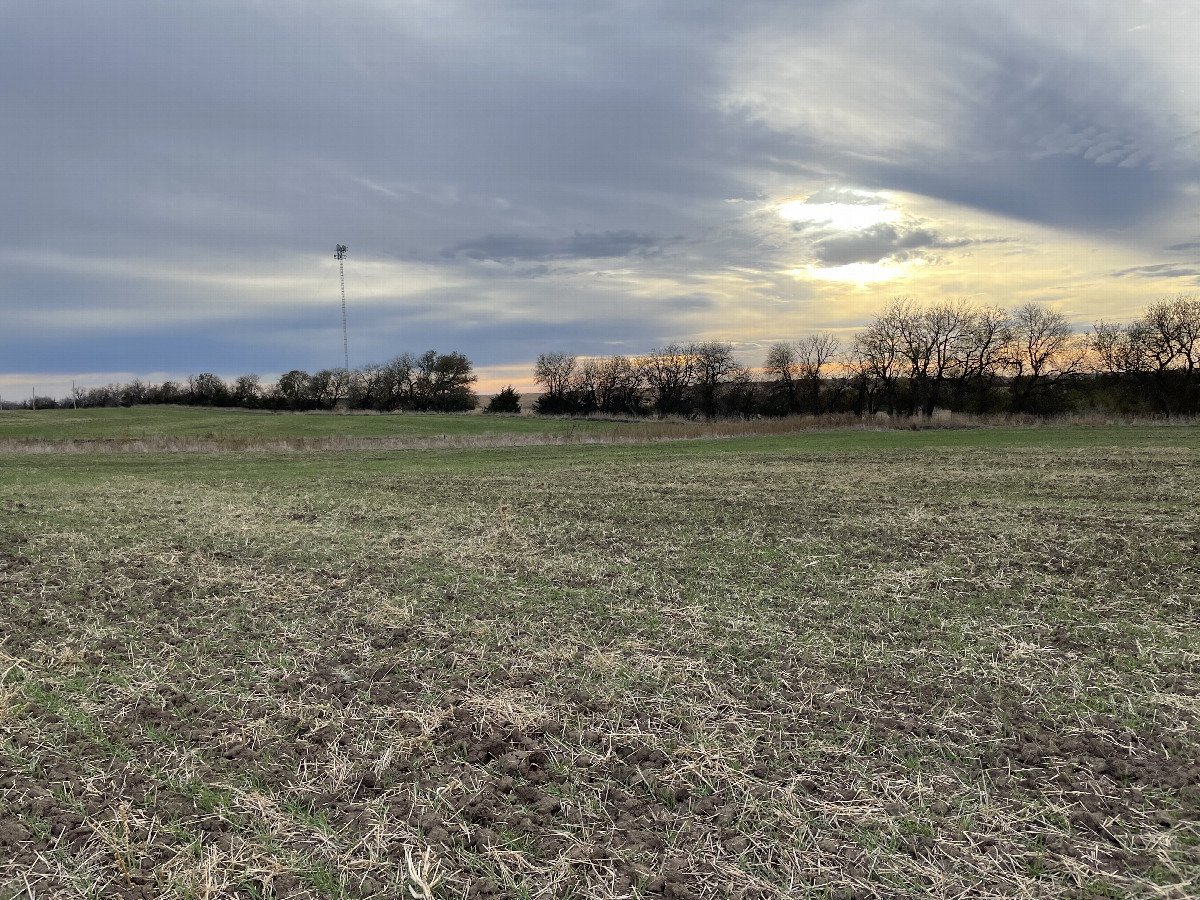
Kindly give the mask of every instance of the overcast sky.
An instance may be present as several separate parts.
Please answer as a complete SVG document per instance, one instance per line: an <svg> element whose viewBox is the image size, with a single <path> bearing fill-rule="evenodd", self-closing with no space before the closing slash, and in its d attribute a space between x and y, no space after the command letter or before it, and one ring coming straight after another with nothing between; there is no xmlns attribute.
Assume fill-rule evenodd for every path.
<svg viewBox="0 0 1200 900"><path fill-rule="evenodd" d="M224 376L340 366L343 357L336 243L345 244L351 366L431 348L466 352L489 385L528 382L536 354L555 349L586 355L640 352L673 340L729 339L751 365L771 343L826 329L849 334L891 296L970 297L987 304L1049 303L1084 328L1097 318L1131 318L1148 300L1200 288L1200 3L1145 0L624 0L379 0L375 2L164 2L0 0L0 393L66 393L71 385L212 371Z"/></svg>

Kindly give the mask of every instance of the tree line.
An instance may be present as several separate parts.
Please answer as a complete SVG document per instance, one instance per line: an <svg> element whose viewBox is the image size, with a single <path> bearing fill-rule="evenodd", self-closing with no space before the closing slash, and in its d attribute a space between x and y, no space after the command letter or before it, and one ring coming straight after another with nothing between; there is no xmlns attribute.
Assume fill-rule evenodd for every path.
<svg viewBox="0 0 1200 900"><path fill-rule="evenodd" d="M1086 334L1075 333L1064 314L1032 302L1009 310L955 299L928 304L906 297L895 298L847 343L827 331L769 347L762 370L755 373L735 361L733 344L718 341L670 344L643 355L582 359L559 351L540 355L533 375L542 392L534 407L541 414L680 415L698 417L815 414L842 412L931 416L938 409L980 414L1011 412L1046 415L1086 408L1166 416L1200 413L1200 298L1182 295L1155 301L1130 324L1100 321Z"/></svg>
<svg viewBox="0 0 1200 900"><path fill-rule="evenodd" d="M939 409L980 414L1012 412L1045 415L1083 409L1166 416L1200 414L1200 297L1180 295L1154 301L1131 323L1097 321L1087 333L1076 333L1063 313L1032 302L1009 310L958 299L926 303L907 297L894 298L848 341L826 331L769 347L760 370L738 364L732 343L717 341L672 343L638 356L583 358L558 351L539 355L533 374L541 392L533 411L548 415L739 417L834 413L926 415ZM478 407L472 363L463 353L431 350L353 369L289 370L270 386L251 373L227 382L211 372L154 385L141 381L78 389L66 400L38 397L3 406L82 407L175 404L291 410L349 409L463 412ZM488 412L520 412L520 395L510 385L491 399Z"/></svg>
<svg viewBox="0 0 1200 900"><path fill-rule="evenodd" d="M299 369L284 373L274 385L265 385L257 374L242 375L229 383L211 372L190 376L183 382L166 381L155 385L139 380L89 388L77 388L69 399L56 401L48 397L33 398L20 405L27 407L35 403L38 408L67 407L109 407L151 404L171 404L287 410L315 410L342 407L354 409L455 412L475 409L479 401L471 386L477 381L471 361L462 353L430 350L420 355L405 353L384 364L372 363L357 369L324 369L312 374Z"/></svg>

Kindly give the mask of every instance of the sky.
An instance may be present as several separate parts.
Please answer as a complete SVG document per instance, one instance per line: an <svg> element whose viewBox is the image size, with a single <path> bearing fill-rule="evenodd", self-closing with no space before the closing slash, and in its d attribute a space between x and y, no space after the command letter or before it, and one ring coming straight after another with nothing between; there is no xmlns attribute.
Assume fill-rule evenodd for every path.
<svg viewBox="0 0 1200 900"><path fill-rule="evenodd" d="M729 340L744 364L757 365L771 344L826 330L847 338L895 295L931 302L963 296L987 305L1047 304L1085 331L1097 319L1130 320L1151 300L1200 290L1200 3L1171 0L446 0L372 0L172 3L166 0L0 0L0 395L68 394L71 386L214 372L224 377L340 367L343 356L337 244L343 244L350 366L429 349L466 352L487 392L509 382L527 390L538 353L635 354L676 341Z"/></svg>

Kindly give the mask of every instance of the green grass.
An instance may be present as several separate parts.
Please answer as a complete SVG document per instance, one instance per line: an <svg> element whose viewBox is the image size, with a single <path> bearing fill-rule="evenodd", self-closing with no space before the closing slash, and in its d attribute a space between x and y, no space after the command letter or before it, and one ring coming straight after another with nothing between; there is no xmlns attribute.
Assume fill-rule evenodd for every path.
<svg viewBox="0 0 1200 900"><path fill-rule="evenodd" d="M80 877L96 898L129 887L111 845L168 898L301 891L326 898L408 896L406 849L441 879L434 897L491 896L930 896L1192 896L1199 873L1200 428L1043 426L903 431L850 430L657 443L411 451L27 454L0 460L0 809L0 888L52 896ZM82 809L86 824L52 830Z"/></svg>
<svg viewBox="0 0 1200 900"><path fill-rule="evenodd" d="M179 448L204 450L213 440L217 449L252 449L276 441L316 441L336 439L367 442L360 449L368 449L371 441L441 439L458 448L458 442L490 437L488 450L507 437L518 443L543 438L549 443L565 439L637 441L715 436L781 440L786 447L797 431L808 430L807 445L815 452L858 452L871 449L915 449L932 446L963 447L1056 447L1063 450L1099 446L1200 445L1200 427L1180 425L992 425L983 420L950 419L947 424L902 420L875 428L850 417L710 423L681 421L579 419L473 414L358 414L270 412L229 409L137 407L76 410L0 410L0 449L19 450L22 443L36 443L51 451L55 442L111 443L179 441ZM775 445L767 442L759 446L770 453ZM742 445L733 445L726 452L742 452Z"/></svg>
<svg viewBox="0 0 1200 900"><path fill-rule="evenodd" d="M236 438L410 437L550 433L593 427L584 422L511 416L424 414L402 413L384 415L274 412L228 409L138 407L71 410L0 410L0 440L133 440L155 437L200 438L217 436Z"/></svg>

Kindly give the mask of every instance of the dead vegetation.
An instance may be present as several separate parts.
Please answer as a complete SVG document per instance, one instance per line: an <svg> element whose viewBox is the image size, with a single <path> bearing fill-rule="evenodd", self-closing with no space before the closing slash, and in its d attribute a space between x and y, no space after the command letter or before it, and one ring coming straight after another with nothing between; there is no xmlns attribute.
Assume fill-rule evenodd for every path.
<svg viewBox="0 0 1200 900"><path fill-rule="evenodd" d="M342 897L353 898L666 897L1194 897L1200 875L1199 460L1189 447L987 450L946 448L819 457L795 447L733 454L650 446L622 456L551 449L480 475L450 456L417 474L396 456L163 457L157 466L128 470L118 457L63 462L52 471L0 470L0 897Z"/></svg>

